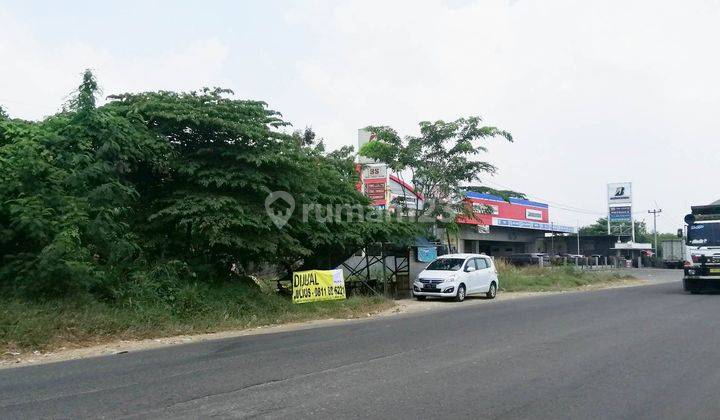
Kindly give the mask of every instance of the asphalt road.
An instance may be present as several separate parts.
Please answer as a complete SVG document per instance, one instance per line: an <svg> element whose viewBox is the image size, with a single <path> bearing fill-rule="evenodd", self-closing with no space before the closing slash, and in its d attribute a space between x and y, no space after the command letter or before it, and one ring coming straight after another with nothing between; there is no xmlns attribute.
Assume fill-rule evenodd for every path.
<svg viewBox="0 0 720 420"><path fill-rule="evenodd" d="M649 418L720 418L720 295L684 295L678 281L644 286L467 305L452 303L440 311L363 321L345 325L274 334L242 337L92 359L0 371L0 418L57 417L81 417L202 418L209 417L336 418L359 417L388 418Z"/></svg>

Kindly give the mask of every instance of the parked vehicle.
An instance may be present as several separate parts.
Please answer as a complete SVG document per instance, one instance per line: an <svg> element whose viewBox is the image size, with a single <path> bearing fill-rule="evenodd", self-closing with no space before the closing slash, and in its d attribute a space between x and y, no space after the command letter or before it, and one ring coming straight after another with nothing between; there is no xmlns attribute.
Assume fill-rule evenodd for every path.
<svg viewBox="0 0 720 420"><path fill-rule="evenodd" d="M549 255L542 253L524 253L520 254L513 254L506 257L505 258L508 263L519 266L528 265L539 265L539 260L542 259L543 261L543 265L549 264L550 260Z"/></svg>
<svg viewBox="0 0 720 420"><path fill-rule="evenodd" d="M686 228L684 236L685 240L684 270L683 285L684 290L693 293L699 293L707 291L720 291L720 199L711 205L691 207L692 213L685 216ZM678 235L683 236L682 229Z"/></svg>
<svg viewBox="0 0 720 420"><path fill-rule="evenodd" d="M423 300L429 297L454 298L459 302L463 301L467 295L482 294L491 299L495 298L499 286L498 273L493 260L486 255L474 254L448 254L437 258L427 266L413 283L413 295L419 300Z"/></svg>
<svg viewBox="0 0 720 420"><path fill-rule="evenodd" d="M662 260L664 265L668 268L683 268L683 264L685 252L685 243L680 238L675 240L665 240L660 243L660 247L662 254Z"/></svg>

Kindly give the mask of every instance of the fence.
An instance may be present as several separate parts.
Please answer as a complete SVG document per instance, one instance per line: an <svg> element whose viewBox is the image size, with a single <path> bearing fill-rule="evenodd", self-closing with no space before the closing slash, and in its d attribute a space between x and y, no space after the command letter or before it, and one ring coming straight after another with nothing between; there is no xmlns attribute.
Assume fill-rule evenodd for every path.
<svg viewBox="0 0 720 420"><path fill-rule="evenodd" d="M613 268L646 267L650 266L646 262L639 258L636 260L627 260L624 258L602 256L582 257L551 257L545 256L535 258L533 264L523 264L526 265L537 265L541 267L564 266L573 265L580 268L587 269Z"/></svg>
<svg viewBox="0 0 720 420"><path fill-rule="evenodd" d="M551 266L574 265L578 267L587 269L602 268L643 268L660 267L654 259L646 257L636 257L631 259L623 257L609 256L611 257L601 256L596 257L583 257L571 258L567 257L561 258L551 258L548 264L547 258L545 261L538 260L537 264L541 266Z"/></svg>

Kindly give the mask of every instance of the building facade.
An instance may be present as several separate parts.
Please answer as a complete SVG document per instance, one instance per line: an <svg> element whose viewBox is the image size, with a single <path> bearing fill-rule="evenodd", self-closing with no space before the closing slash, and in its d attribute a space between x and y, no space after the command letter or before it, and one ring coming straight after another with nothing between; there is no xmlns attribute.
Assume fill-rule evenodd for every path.
<svg viewBox="0 0 720 420"><path fill-rule="evenodd" d="M576 228L553 223L550 217L550 210L547 204L534 201L516 198L505 199L494 195L468 192L466 202L472 210L472 215L459 215L457 221L460 226L459 240L457 245L460 252L483 253L493 256L504 256L517 253L538 252L544 252L544 240L547 235L565 236L576 233Z"/></svg>
<svg viewBox="0 0 720 420"><path fill-rule="evenodd" d="M452 251L460 252L479 253L495 256L504 256L517 253L538 252L545 252L544 237L549 234L565 236L576 233L576 228L555 223L550 219L550 210L547 204L519 198L505 199L496 195L468 192L465 200L470 213L457 216L457 221L460 226L459 233L456 238L450 238ZM367 195L376 207L390 210L394 207L404 207L411 212L415 209L425 209L425 197L415 192L412 185L404 181L400 175L391 173L387 165L359 156L357 162L357 171L361 178L357 189ZM374 134L361 128L358 132L358 151L367 143L377 140ZM443 232L435 232L438 238L448 238Z"/></svg>

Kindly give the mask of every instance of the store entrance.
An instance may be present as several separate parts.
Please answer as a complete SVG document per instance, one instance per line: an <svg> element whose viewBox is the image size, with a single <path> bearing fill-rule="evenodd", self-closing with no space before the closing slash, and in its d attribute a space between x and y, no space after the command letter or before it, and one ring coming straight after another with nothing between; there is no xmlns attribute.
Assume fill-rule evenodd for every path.
<svg viewBox="0 0 720 420"><path fill-rule="evenodd" d="M489 241L468 240L464 240L463 246L464 244L463 252L470 253L483 253L490 256L507 256L513 254L526 252L526 244L517 242Z"/></svg>

